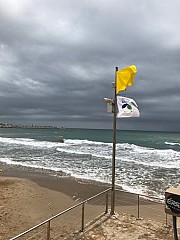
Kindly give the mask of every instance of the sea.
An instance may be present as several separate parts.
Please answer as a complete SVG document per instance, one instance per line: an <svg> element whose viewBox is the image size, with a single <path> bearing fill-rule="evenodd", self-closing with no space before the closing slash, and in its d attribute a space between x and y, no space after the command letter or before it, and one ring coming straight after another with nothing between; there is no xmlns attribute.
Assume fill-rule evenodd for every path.
<svg viewBox="0 0 180 240"><path fill-rule="evenodd" d="M111 183L112 171L112 152L113 132L109 129L61 129L51 128L47 129L23 128L0 128L0 163L3 163L16 166L30 167L34 169L45 170L57 175L61 172L64 176L68 176L83 180L94 181L104 183ZM166 189L171 186L177 186L180 182L180 133L170 132L129 131L124 131L116 130L116 152L115 181L117 186L121 187L126 191L162 198ZM57 141L63 138L65 143Z"/></svg>

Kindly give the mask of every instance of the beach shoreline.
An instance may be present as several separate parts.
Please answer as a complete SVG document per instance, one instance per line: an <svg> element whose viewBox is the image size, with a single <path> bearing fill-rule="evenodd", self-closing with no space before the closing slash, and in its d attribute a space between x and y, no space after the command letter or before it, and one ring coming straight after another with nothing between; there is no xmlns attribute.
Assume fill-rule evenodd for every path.
<svg viewBox="0 0 180 240"><path fill-rule="evenodd" d="M15 165L10 165L2 163L0 167L2 171L0 176L9 177L28 179L34 182L40 186L41 187L49 189L55 191L61 192L68 196L72 198L76 195L76 197L82 199L80 200L84 200L94 195L111 187L110 184L88 180L75 178L63 173L64 172L54 172L54 171L37 168L30 167L26 167Z"/></svg>

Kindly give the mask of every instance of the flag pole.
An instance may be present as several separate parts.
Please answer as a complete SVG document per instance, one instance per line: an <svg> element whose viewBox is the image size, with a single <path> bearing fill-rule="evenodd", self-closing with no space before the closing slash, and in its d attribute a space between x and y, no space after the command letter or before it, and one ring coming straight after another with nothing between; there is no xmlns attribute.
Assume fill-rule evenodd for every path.
<svg viewBox="0 0 180 240"><path fill-rule="evenodd" d="M118 67L116 67L115 76L115 84L114 88L115 90L114 94L113 109L113 114L114 112L113 117L113 144L112 161L112 181L111 198L111 215L114 215L115 214L114 209L115 211L115 163L116 147L116 116L117 102L116 85L116 79L117 79L116 77L118 69Z"/></svg>

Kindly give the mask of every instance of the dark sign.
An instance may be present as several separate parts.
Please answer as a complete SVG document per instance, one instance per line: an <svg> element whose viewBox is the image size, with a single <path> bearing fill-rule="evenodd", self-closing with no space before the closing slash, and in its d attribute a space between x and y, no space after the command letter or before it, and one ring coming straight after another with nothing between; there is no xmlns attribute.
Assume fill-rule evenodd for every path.
<svg viewBox="0 0 180 240"><path fill-rule="evenodd" d="M180 214L180 197L179 195L171 194L167 196L166 200L166 204L168 208L173 212L171 213Z"/></svg>

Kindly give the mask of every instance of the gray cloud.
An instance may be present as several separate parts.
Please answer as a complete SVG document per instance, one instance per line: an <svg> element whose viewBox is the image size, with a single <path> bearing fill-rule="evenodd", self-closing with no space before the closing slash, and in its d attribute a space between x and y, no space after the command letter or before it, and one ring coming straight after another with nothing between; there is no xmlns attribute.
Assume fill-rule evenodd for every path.
<svg viewBox="0 0 180 240"><path fill-rule="evenodd" d="M133 87L127 89L122 95L135 99L139 106L142 116L138 119L119 119L116 127L126 129L180 131L179 121L180 115L178 108L180 101L179 65L180 55L180 37L179 26L180 16L178 10L180 6L179 1L173 0L170 4L169 0L161 1L149 0L142 2L136 0L110 1L102 0L98 1L78 0L74 1L42 0L38 1L32 0L26 1L20 0L16 3L12 0L0 0L0 99L1 103L0 112L0 121L4 122L21 123L46 124L68 127L112 128L112 115L106 112L106 106L103 101L103 97L113 97L113 91L111 84L114 80L115 65L120 69L132 64L136 64L138 72L135 78L135 83Z"/></svg>

